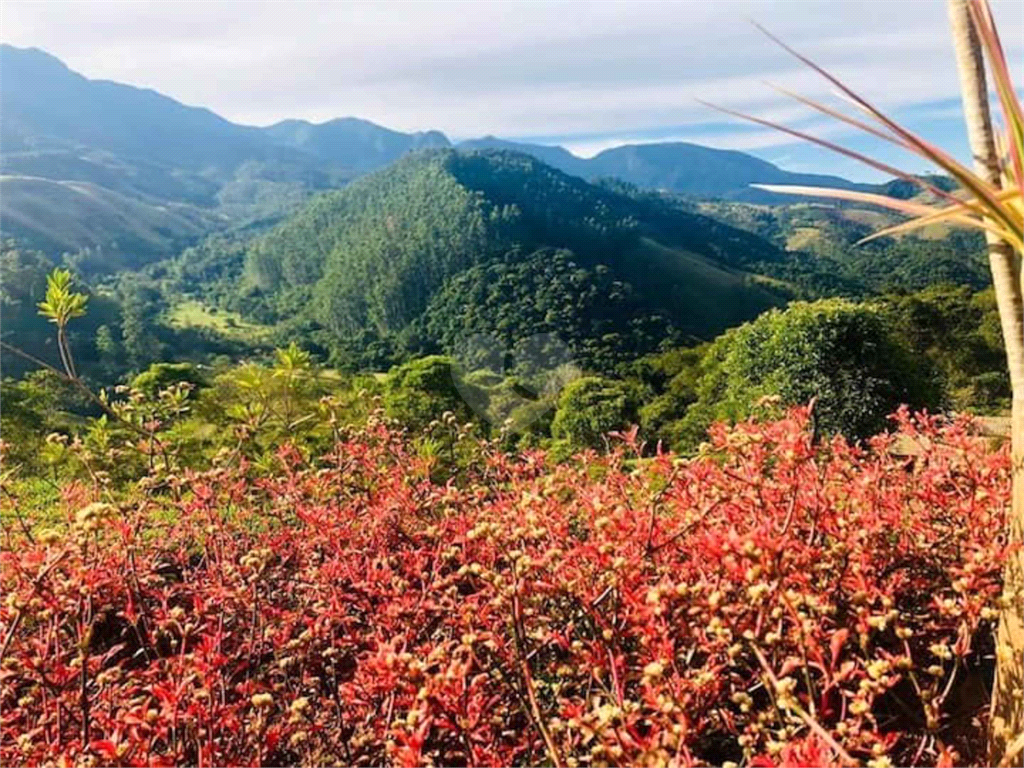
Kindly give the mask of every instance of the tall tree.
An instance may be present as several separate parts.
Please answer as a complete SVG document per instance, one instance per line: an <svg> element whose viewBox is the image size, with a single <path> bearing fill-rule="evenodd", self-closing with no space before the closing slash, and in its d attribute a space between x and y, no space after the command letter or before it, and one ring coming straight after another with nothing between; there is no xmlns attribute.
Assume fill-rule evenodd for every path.
<svg viewBox="0 0 1024 768"><path fill-rule="evenodd" d="M990 760L993 765L1000 764L1005 756L1009 762L1024 746L1024 608L1024 549L1018 549L1006 565L1004 580L1004 606L1001 613L997 641L997 667L993 695L990 740ZM1022 282L1021 257L1008 242L989 229L986 233L990 265L1003 334L1012 390L1012 415L1013 497L1009 531L1011 541L1024 544L1024 286ZM984 57L978 32L967 0L949 0L949 13L960 80L962 101L968 136L977 174L996 189L1002 188L1003 169L991 120Z"/></svg>

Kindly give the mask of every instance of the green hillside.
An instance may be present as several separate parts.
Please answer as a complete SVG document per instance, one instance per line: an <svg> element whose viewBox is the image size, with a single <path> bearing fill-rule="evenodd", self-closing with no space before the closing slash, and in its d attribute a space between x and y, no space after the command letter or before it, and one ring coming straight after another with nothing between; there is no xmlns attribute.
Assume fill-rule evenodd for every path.
<svg viewBox="0 0 1024 768"><path fill-rule="evenodd" d="M260 319L281 322L310 321L324 330L328 348L351 350L357 337L362 347L370 335L411 351L450 350L456 326L466 332L495 331L493 319L503 315L502 334L519 337L543 331L558 332L581 342L577 353L605 364L627 350L635 356L676 333L705 339L780 302L780 298L743 270L744 265L780 260L784 254L762 239L706 217L687 213L657 201L631 197L565 174L526 155L502 151L466 152L442 150L412 154L385 170L315 199L249 247L239 306ZM556 294L604 297L596 327L583 334L578 316L540 320L535 306L525 307L526 300L542 303L541 278L555 252L578 273L551 276ZM494 278L487 271L499 263L516 274L514 295L469 301L465 297ZM629 296L628 302L611 300L611 294Z"/></svg>
<svg viewBox="0 0 1024 768"><path fill-rule="evenodd" d="M784 262L765 266L764 272L798 285L810 295L831 295L866 296L894 290L917 291L936 284L965 285L977 289L985 288L990 281L983 236L977 231L953 230L943 225L928 226L912 234L860 243L862 238L902 220L897 214L879 209L836 203L805 203L782 205L754 205L732 202L701 202L691 207L703 213L760 236L788 252Z"/></svg>
<svg viewBox="0 0 1024 768"><path fill-rule="evenodd" d="M3 221L3 235L33 242L49 253L73 252L85 249L97 252L82 259L102 261L102 272L133 267L140 256L171 253L186 243L212 230L221 224L222 217L211 211L183 203L163 203L129 196L86 181L55 181L43 178L19 176L0 176L0 215Z"/></svg>

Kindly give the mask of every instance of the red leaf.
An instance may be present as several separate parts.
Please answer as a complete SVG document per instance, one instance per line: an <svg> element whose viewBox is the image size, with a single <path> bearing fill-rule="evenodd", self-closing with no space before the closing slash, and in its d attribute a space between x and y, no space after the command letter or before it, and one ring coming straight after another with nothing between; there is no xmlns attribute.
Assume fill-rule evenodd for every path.
<svg viewBox="0 0 1024 768"><path fill-rule="evenodd" d="M831 669L835 669L843 646L848 638L850 633L848 629L843 628L834 632L830 640L831 660Z"/></svg>

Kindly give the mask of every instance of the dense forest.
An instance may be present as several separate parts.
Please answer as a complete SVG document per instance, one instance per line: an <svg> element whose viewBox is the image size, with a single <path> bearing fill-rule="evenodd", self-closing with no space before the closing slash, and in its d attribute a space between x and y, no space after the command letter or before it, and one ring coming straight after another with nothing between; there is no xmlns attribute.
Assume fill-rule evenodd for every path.
<svg viewBox="0 0 1024 768"><path fill-rule="evenodd" d="M547 359L627 390L616 428L640 422L648 436L680 450L693 447L714 418L742 416L748 403L763 395L784 394L786 403L799 404L828 390L830 367L864 343L885 361L888 371L850 373L892 386L880 402L870 395L862 407L876 415L869 425L849 417L834 426L852 437L881 429L886 405L902 403L997 413L1008 397L996 311L980 262L977 237L954 231L856 244L868 230L864 210L801 204L767 207L733 203L697 203L608 179L593 185L526 156L506 151L420 152L342 189L317 197L281 223L214 235L179 255L136 270L97 276L80 255L50 256L8 240L2 252L4 339L51 365L59 363L50 324L34 312L52 268L63 262L89 298L89 313L68 331L68 342L87 380L98 386L124 381L155 363L185 362L222 372L244 357L266 361L273 348L297 343L325 363L350 374L383 371L428 355L447 355L466 375L483 368L511 386ZM812 300L840 296L859 303L835 305L859 318L819 363L793 350L825 378L794 370L728 394L716 370L741 371L724 349L744 343L759 353L770 347L752 324L750 341L725 330L794 299ZM8 391L36 364L5 349L2 353ZM818 339L829 322L815 315L817 327L792 330ZM556 413L551 393L546 407L530 400L532 411ZM781 383L787 374L804 383L794 390ZM777 368L783 358L776 349L764 360ZM475 339L487 339L485 349L467 349ZM558 440L548 423L539 436ZM740 377L758 380L756 364Z"/></svg>
<svg viewBox="0 0 1024 768"><path fill-rule="evenodd" d="M580 293L607 293L612 282L633 298L617 303L608 333L628 333L628 327L661 316L690 336L706 338L782 300L742 270L744 263L782 258L780 252L762 240L704 217L593 185L550 168L529 156L502 152L437 152L413 155L338 192L323 195L249 246L240 290L230 306L261 322L313 322L326 332L320 336L333 351L356 334L368 332L398 348L419 352L435 349L451 353L451 333L440 333L441 327L472 326L472 319L445 317L472 308L459 306L457 293L478 277L464 273L503 262L534 286L544 277L531 273L543 264L532 254L539 249L557 249L579 266ZM505 310L505 333L524 336L537 331L534 314L519 303ZM578 330L550 319L547 328L582 342ZM654 338L624 341L632 353L650 352ZM592 352L619 363L625 359L614 348ZM569 324L579 320L566 312ZM544 313L557 308L549 301Z"/></svg>

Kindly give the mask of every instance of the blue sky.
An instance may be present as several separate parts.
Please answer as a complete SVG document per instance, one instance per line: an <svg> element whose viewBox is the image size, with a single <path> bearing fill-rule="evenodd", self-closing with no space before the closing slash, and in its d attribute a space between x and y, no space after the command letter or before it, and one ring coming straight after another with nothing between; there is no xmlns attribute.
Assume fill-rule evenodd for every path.
<svg viewBox="0 0 1024 768"><path fill-rule="evenodd" d="M966 153L944 0L597 0L591 2L454 0L252 2L248 0L4 0L0 30L4 42L47 50L84 75L153 88L186 103L205 106L237 122L262 125L290 117L321 121L351 114L400 130L441 129L454 139L491 134L511 139L558 143L583 156L626 142L681 140L748 151L794 170L836 173L858 179L876 178L874 171L769 130L738 124L695 103L698 97L797 126L904 162L908 171L926 170L918 160L889 156L887 147L867 143L785 100L761 82L765 79L817 98L831 98L828 86L749 25L754 18L911 126L962 154ZM1019 0L995 0L993 5L1019 84L1024 80L1024 20Z"/></svg>

